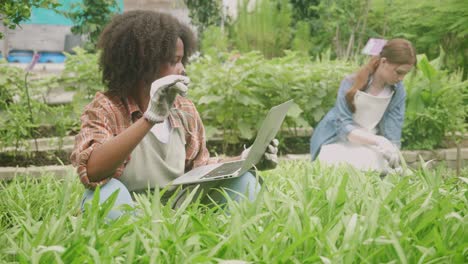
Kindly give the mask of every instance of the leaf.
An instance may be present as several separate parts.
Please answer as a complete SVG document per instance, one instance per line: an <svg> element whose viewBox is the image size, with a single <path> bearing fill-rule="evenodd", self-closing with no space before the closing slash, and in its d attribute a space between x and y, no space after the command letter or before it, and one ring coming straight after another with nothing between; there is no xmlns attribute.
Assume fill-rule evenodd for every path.
<svg viewBox="0 0 468 264"><path fill-rule="evenodd" d="M435 68L430 64L426 56L426 55L422 54L418 59L418 69L420 69L423 73L424 76L430 80L432 80L437 76L437 72Z"/></svg>
<svg viewBox="0 0 468 264"><path fill-rule="evenodd" d="M464 177L459 177L460 181L461 180L466 184L468 184L468 178Z"/></svg>
<svg viewBox="0 0 468 264"><path fill-rule="evenodd" d="M62 246L57 245L53 246L44 246L40 245L42 246L38 246L39 251L38 252L40 255L47 252L54 252L63 253L65 250L66 249Z"/></svg>
<svg viewBox="0 0 468 264"><path fill-rule="evenodd" d="M289 109L287 115L288 116L295 118L299 117L300 115L303 111L296 103L293 103Z"/></svg>
<svg viewBox="0 0 468 264"><path fill-rule="evenodd" d="M212 126L208 125L204 126L205 128L205 137L208 139L212 138L215 134L219 133L219 130Z"/></svg>
<svg viewBox="0 0 468 264"><path fill-rule="evenodd" d="M317 122L321 120L325 113L323 109L319 108L321 109L315 109L314 113L313 114L314 120Z"/></svg>
<svg viewBox="0 0 468 264"><path fill-rule="evenodd" d="M293 120L296 125L296 126L301 127L310 127L310 125L304 118L300 117L298 117Z"/></svg>
<svg viewBox="0 0 468 264"><path fill-rule="evenodd" d="M205 95L200 98L198 102L200 104L210 104L210 103L222 101L223 97L222 96L210 95Z"/></svg>
<svg viewBox="0 0 468 264"><path fill-rule="evenodd" d="M253 129L245 122L242 121L242 119L239 119L239 121L237 125L240 133L240 137L246 139L252 139L254 135L253 133Z"/></svg>

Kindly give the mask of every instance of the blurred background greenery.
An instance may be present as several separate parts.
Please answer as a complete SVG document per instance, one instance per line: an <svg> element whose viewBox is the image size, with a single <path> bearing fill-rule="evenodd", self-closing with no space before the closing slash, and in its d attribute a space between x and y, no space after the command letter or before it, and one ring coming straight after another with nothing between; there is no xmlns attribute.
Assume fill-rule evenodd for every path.
<svg viewBox="0 0 468 264"><path fill-rule="evenodd" d="M405 126L403 132L403 147L407 149L432 149L440 147L447 135L459 135L466 132L468 116L467 43L468 6L464 0L426 0L276 0L238 1L236 16L230 16L221 0L184 0L192 22L199 36L200 52L193 57L187 69L192 82L189 96L196 104L207 129L207 139L216 136L222 140L222 151L230 144L239 144L254 138L259 118L272 106L292 98L296 101L286 120L284 129L293 134L300 128L312 129L333 105L341 78L354 71L369 57L360 53L369 38L389 38L404 37L413 42L419 54L418 68L404 80L408 96ZM30 129L24 129L27 116L23 84L24 73L11 67L0 67L0 108L5 113L0 120L0 134L2 145L21 145L22 140L39 136L35 129L46 124L57 128L56 136L73 135L79 128L79 116L84 105L90 101L96 91L104 90L97 62L97 51L93 48L96 37L88 37L89 44L67 55L64 71L60 75L30 81L32 97L40 99L41 92L58 87L77 92L71 105L58 107L46 106L42 99L34 101L32 106L36 124L29 124ZM82 34L95 36L115 10L115 1L100 0L98 5L93 5L93 1L83 1L81 9L87 12L88 19L73 21ZM46 7L53 8L58 1L48 0L36 0ZM61 112L53 120L48 117L55 111ZM6 17L5 6L0 11Z"/></svg>

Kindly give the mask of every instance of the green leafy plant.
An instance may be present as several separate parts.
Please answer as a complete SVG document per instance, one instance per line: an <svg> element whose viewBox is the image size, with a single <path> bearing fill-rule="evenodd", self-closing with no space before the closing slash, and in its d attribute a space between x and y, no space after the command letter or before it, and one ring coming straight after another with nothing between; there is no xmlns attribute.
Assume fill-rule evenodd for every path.
<svg viewBox="0 0 468 264"><path fill-rule="evenodd" d="M0 105L0 109L4 110L5 118L0 127L0 138L2 138L2 145L9 144L15 146L17 150L22 144L26 138L36 138L36 134L34 129L37 125L33 117L33 111L35 114L38 106L29 99L31 95L28 86L28 77L29 71L25 71L16 67L12 67L5 64L0 66L1 71L7 75L0 79L0 94L3 102Z"/></svg>
<svg viewBox="0 0 468 264"><path fill-rule="evenodd" d="M57 82L66 89L76 91L88 99L92 98L97 91L102 91L106 88L102 82L101 70L98 63L99 57L99 53L91 53L81 48L78 47L73 49L74 54L65 53L66 57L65 68Z"/></svg>
<svg viewBox="0 0 468 264"><path fill-rule="evenodd" d="M290 0L290 2L293 8L293 16L296 22L297 21L308 21L314 18L317 18L318 16L317 12L315 7L319 4L320 0Z"/></svg>
<svg viewBox="0 0 468 264"><path fill-rule="evenodd" d="M302 21L296 24L295 27L296 28L293 40L291 46L292 50L296 51L301 52L305 55L309 55L309 53L314 49L312 41L311 43L311 38L310 31L311 33L310 24Z"/></svg>
<svg viewBox="0 0 468 264"><path fill-rule="evenodd" d="M418 53L427 55L429 59L434 59L440 56L440 46L444 49L446 53L442 60L442 66L452 71L460 69L463 71L462 75L464 80L468 75L468 55L465 51L467 50L468 46L467 36L468 12L465 1L459 0L446 0L442 6L438 0L417 1L419 0L386 0L382 1L376 1L373 12L376 15L371 19L375 32L382 32L382 36L398 36L407 38L413 42ZM401 21L407 21L402 24Z"/></svg>
<svg viewBox="0 0 468 264"><path fill-rule="evenodd" d="M10 105L5 111L6 119L2 124L0 132L1 143L2 147L11 146L15 146L15 151L14 155L16 156L17 152L20 147L26 146L26 140L38 137L34 134L37 127L37 123L31 123L29 113L25 104L15 104ZM37 104L33 103L32 105L35 111Z"/></svg>
<svg viewBox="0 0 468 264"><path fill-rule="evenodd" d="M0 147L15 147L14 156L18 154L17 150L23 147L32 147L27 145L27 141L39 137L62 137L67 135L72 131L77 131L79 123L79 115L82 110L74 105L58 106L50 106L46 104L44 96L47 89L61 85L56 77L38 78L33 72L27 83L28 90L25 89L25 71L19 68L5 65L0 65L0 72L2 72L0 79L0 94L2 97L2 102L0 105L0 110L3 110L0 122ZM95 75L99 73L92 73Z"/></svg>
<svg viewBox="0 0 468 264"><path fill-rule="evenodd" d="M325 60L313 62L306 57L294 52L286 52L286 56L269 60L258 52L252 52L242 55L235 52L220 57L228 59L223 62L208 56L200 58L189 66L188 73L192 81L189 94L197 106L207 129L207 137L209 138L216 133L222 135L224 145L238 143L243 139L252 140L258 128L261 117L273 106L294 98L295 104L290 110L285 123L290 127L307 127L314 126L332 106L341 80L346 74L352 71L353 65L340 62Z"/></svg>
<svg viewBox="0 0 468 264"><path fill-rule="evenodd" d="M439 146L448 133L453 134L466 131L466 126L467 108L465 102L467 94L468 81L462 81L462 76L461 72L449 74L437 68L432 64L437 65L437 61L430 63L426 56L423 55L418 58L418 72L409 77L405 80L405 84L407 91L407 103L406 118L403 133L404 147L412 149L432 149Z"/></svg>
<svg viewBox="0 0 468 264"><path fill-rule="evenodd" d="M202 58L197 62L191 64L188 70L189 75L192 81L192 88L190 95L198 106L206 127L208 137L212 136L216 130L222 131L224 143L238 143L240 138L252 138L252 128L256 123L254 118L263 107L260 101L256 96L254 89L250 89L248 79L255 74L261 62L262 58L259 53L252 53L247 56L234 60L221 63L209 57Z"/></svg>
<svg viewBox="0 0 468 264"><path fill-rule="evenodd" d="M0 110L4 110L7 106L13 102L16 91L20 91L22 88L24 73L24 71L17 67L12 67L7 64L6 60L0 60Z"/></svg>

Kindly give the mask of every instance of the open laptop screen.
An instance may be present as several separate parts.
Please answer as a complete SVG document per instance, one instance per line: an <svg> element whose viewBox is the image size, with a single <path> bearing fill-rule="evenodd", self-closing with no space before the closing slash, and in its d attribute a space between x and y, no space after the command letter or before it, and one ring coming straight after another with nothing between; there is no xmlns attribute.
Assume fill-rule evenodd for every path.
<svg viewBox="0 0 468 264"><path fill-rule="evenodd" d="M240 176L246 172L259 162L269 144L275 137L290 107L293 103L293 99L286 102L271 108L261 126L255 140L247 157L239 173Z"/></svg>

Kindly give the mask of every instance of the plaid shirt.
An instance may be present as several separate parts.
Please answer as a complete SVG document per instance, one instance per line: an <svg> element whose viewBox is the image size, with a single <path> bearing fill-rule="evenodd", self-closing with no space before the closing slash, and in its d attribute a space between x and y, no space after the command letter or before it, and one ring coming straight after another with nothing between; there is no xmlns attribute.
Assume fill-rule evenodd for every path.
<svg viewBox="0 0 468 264"><path fill-rule="evenodd" d="M75 138L75 145L71 157L72 164L77 167L77 171L81 181L86 187L92 189L107 182L110 178L104 179L98 182L90 182L87 173L87 162L93 150L108 140L122 132L143 115L135 101L130 98L123 98L107 93L98 92L92 102L86 106L81 118L82 123L80 132ZM185 170L186 171L199 166L217 162L217 160L210 160L208 151L206 147L205 132L200 116L192 102L184 97L177 96L174 104L175 109L171 110L169 117L169 122L173 128L183 127L185 132L186 147ZM131 157L129 156L116 170L113 176L116 178L120 176Z"/></svg>

